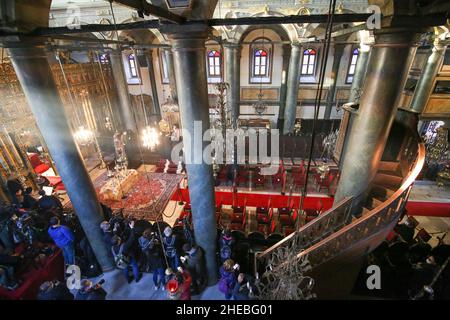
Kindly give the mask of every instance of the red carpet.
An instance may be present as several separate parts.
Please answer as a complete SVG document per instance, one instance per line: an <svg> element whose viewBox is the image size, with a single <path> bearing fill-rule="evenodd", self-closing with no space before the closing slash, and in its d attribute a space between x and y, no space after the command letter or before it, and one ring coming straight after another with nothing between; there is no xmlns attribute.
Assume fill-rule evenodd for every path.
<svg viewBox="0 0 450 320"><path fill-rule="evenodd" d="M236 199L235 206L242 206L246 203L247 206L258 207L267 207L269 203L269 199L271 199L271 206L275 208L284 207L288 206L288 200L290 198L286 195L284 196L280 194L264 194L246 193L238 192ZM318 209L322 204L324 210L331 208L334 198L325 196L319 197L310 197L305 197L303 207L306 209ZM216 191L216 205L222 205L220 204L231 205L233 202L233 194L230 192ZM172 200L190 202L188 189L180 189L173 195ZM291 198L291 205L293 204L295 208L298 208L300 198L298 195Z"/></svg>
<svg viewBox="0 0 450 320"><path fill-rule="evenodd" d="M413 201L409 200L407 203L406 208L408 212L408 215L424 216L437 217L446 217L450 218L450 203L427 202L417 201Z"/></svg>
<svg viewBox="0 0 450 320"><path fill-rule="evenodd" d="M182 177L181 175L160 173L149 173L139 172L139 179L125 196L125 198L119 201L104 200L99 196L101 202L112 208L113 210L123 208L124 215L131 216L136 219L155 220L160 219L163 211L172 195L176 189ZM108 178L105 172L94 181L94 186L98 194L101 188L106 182Z"/></svg>

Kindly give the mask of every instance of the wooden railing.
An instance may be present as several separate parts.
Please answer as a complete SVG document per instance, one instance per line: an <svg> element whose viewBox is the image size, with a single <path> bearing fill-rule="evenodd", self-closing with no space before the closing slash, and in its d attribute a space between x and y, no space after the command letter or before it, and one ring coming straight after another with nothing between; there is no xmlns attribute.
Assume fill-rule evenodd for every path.
<svg viewBox="0 0 450 320"><path fill-rule="evenodd" d="M376 234L388 226L397 221L405 206L413 183L419 174L423 166L425 158L425 148L422 142L417 147L416 160L412 162L412 169L398 190L384 202L363 216L324 239L298 254L296 258L300 259L307 255L310 263L313 268L330 260L343 253L362 240Z"/></svg>
<svg viewBox="0 0 450 320"><path fill-rule="evenodd" d="M300 260L307 256L312 268L316 267L336 257L360 242L384 230L398 220L405 207L412 185L422 169L425 158L425 147L423 143L418 143L418 139L411 135L402 151L400 162L401 168L405 175L401 186L394 194L381 204L354 221L350 222L350 213L355 198L346 198L311 222L266 250L255 255L255 272L258 264L265 265L271 260L272 256L276 256L280 250L288 250L292 252L298 252L296 258ZM286 261L280 264L291 263L293 261ZM270 268L278 268L275 264Z"/></svg>
<svg viewBox="0 0 450 320"><path fill-rule="evenodd" d="M290 250L299 251L309 247L345 226L349 219L351 210L352 198L348 197L340 201L335 207L331 208L317 218L305 225L297 231L289 235L271 247L262 252L257 254L257 259L270 259L270 255L280 248L289 247Z"/></svg>

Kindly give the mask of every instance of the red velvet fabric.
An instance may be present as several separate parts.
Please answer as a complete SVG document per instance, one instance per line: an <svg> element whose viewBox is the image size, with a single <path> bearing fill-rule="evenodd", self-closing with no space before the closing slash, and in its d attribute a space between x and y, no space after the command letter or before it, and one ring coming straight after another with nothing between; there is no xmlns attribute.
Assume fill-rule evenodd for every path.
<svg viewBox="0 0 450 320"><path fill-rule="evenodd" d="M40 286L43 282L57 279L61 281L64 279L64 261L62 256L62 252L58 249L54 255L47 257L47 258L42 266L37 269L32 269L22 275L19 275L19 278L24 280L18 288L13 291L7 290L6 288L0 287L0 299L17 300L35 300Z"/></svg>
<svg viewBox="0 0 450 320"><path fill-rule="evenodd" d="M271 207L276 208L287 207L289 197L279 194L275 195L250 193L245 193L239 192L236 197L236 206L243 206L245 205L253 207L265 207L269 203L269 199L271 199ZM323 211L328 210L332 206L334 199L333 197L323 196L319 197L312 196L304 198L304 208L317 210L319 208L323 206ZM231 205L233 196L232 192L216 191L216 205ZM175 192L171 199L177 201L183 201L190 202L188 189L180 189L180 192ZM299 196L291 197L291 203L295 208L298 207L300 198Z"/></svg>

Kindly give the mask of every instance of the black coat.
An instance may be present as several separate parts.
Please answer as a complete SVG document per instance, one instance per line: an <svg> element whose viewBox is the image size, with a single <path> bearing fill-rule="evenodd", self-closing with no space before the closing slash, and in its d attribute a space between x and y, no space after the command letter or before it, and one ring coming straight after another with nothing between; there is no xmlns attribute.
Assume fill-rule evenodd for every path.
<svg viewBox="0 0 450 320"><path fill-rule="evenodd" d="M78 291L75 296L75 300L105 300L106 298L107 293L106 292L103 288L99 287L100 288L92 289L87 291L79 290Z"/></svg>
<svg viewBox="0 0 450 320"><path fill-rule="evenodd" d="M74 297L67 287L66 287L64 283L59 283L59 284L55 286L51 289L47 291L43 292L43 291L39 292L37 296L37 300L74 300Z"/></svg>

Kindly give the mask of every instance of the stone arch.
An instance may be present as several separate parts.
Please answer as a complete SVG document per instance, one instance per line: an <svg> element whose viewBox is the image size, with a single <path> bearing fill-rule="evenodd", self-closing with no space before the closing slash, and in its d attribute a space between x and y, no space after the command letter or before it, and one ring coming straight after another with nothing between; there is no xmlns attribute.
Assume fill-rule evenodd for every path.
<svg viewBox="0 0 450 320"><path fill-rule="evenodd" d="M266 26L260 25L240 25L233 28L229 29L225 27L221 27L222 32L226 39L231 42L241 42L245 35L249 33L249 28L250 31L261 28L272 29L279 34L283 41L289 41L294 42L298 40L297 31L295 27L291 24L283 24L281 25L270 25ZM253 17L276 16L286 16L276 11L262 11L264 12L258 12L249 16ZM225 15L227 18L229 14L236 15L236 13L230 13L230 12Z"/></svg>

